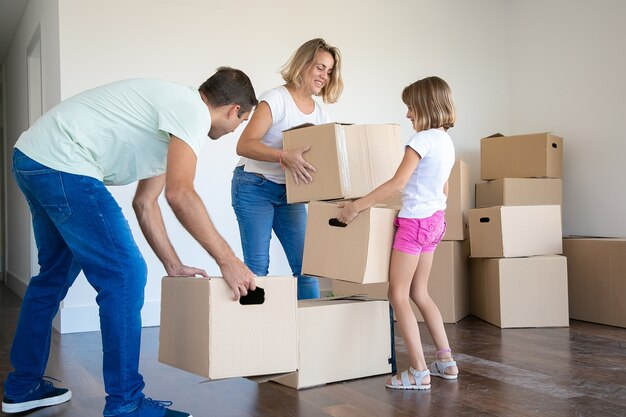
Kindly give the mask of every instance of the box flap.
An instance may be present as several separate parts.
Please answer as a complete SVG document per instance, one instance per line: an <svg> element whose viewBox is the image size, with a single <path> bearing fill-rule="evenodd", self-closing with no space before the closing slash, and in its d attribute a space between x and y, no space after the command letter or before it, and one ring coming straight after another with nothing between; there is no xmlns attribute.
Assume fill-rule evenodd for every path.
<svg viewBox="0 0 626 417"><path fill-rule="evenodd" d="M299 125L291 127L291 128L283 130L283 132L287 132L307 127L315 126L319 126L321 125L316 125L312 123L304 123ZM324 123L327 124L340 125L344 126L351 125L353 124L351 123L331 122L333 123Z"/></svg>

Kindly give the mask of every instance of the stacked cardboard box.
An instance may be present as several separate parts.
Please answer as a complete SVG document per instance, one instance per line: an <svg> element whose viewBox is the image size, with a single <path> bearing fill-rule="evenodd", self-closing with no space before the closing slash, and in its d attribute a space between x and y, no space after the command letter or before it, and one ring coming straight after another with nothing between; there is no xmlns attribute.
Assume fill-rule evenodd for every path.
<svg viewBox="0 0 626 417"><path fill-rule="evenodd" d="M569 296L570 318L580 320L626 328L626 274L626 238L571 237L563 239L564 254L567 258L569 274Z"/></svg>
<svg viewBox="0 0 626 417"><path fill-rule="evenodd" d="M549 327L568 326L567 260L562 254L561 204L562 200L562 138L549 133L505 137L500 134L481 139L481 179L488 182L476 184L476 208L469 211L470 247L470 289L472 314L500 327Z"/></svg>
<svg viewBox="0 0 626 417"><path fill-rule="evenodd" d="M316 172L312 173L313 181L296 185L291 174L286 176L287 202L291 203L340 199L357 198L366 194L393 176L403 157L403 147L401 142L399 125L394 124L350 125L335 123L318 125L305 125L283 132L283 149L290 150L311 146L304 158L316 168Z"/></svg>

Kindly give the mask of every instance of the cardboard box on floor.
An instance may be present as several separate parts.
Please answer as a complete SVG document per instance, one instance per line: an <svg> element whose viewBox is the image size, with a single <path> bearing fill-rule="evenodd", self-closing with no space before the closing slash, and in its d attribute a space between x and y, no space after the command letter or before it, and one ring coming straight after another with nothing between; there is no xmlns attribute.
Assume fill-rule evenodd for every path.
<svg viewBox="0 0 626 417"><path fill-rule="evenodd" d="M541 178L562 178L563 142L562 138L550 133L531 134L508 136L496 134L480 140L481 180L491 180L501 178L530 178L534 177Z"/></svg>
<svg viewBox="0 0 626 417"><path fill-rule="evenodd" d="M468 215L469 209L469 195L470 191L469 180L469 169L467 164L461 159L457 159L451 172L448 182L448 194L447 207L445 211L445 216L447 224L446 232L442 240L457 241L462 241L469 237Z"/></svg>
<svg viewBox="0 0 626 417"><path fill-rule="evenodd" d="M295 371L297 367L297 311L296 280L291 276L279 276L258 278L255 283L266 291L263 304L243 305L232 300L231 290L222 278L166 277L162 279L161 308L161 321L158 358L160 362L210 379L282 373Z"/></svg>
<svg viewBox="0 0 626 417"><path fill-rule="evenodd" d="M546 255L521 258L470 258L470 302L472 314L501 328L546 327L569 327L567 261L563 255Z"/></svg>
<svg viewBox="0 0 626 417"><path fill-rule="evenodd" d="M514 257L556 254L562 254L561 206L555 205L539 205L537 206L500 206L484 208L471 209L469 214L471 257Z"/></svg>
<svg viewBox="0 0 626 417"><path fill-rule="evenodd" d="M297 372L275 378L274 381L294 388L300 389L334 382L391 373L391 335L389 305L387 301L362 298L322 298L310 300L302 300L298 302L299 351Z"/></svg>
<svg viewBox="0 0 626 417"><path fill-rule="evenodd" d="M299 127L283 132L283 148L289 151L311 145L310 150L304 154L304 158L316 168L316 172L312 173L313 181L307 184L301 183L296 185L290 171L286 171L286 186L288 203L361 197L392 177L403 158L404 146L400 139L400 127L394 124L348 125L329 123L320 125Z"/></svg>
<svg viewBox="0 0 626 417"><path fill-rule="evenodd" d="M469 240L463 241L442 241L436 249L428 285L429 294L440 310L444 323L456 323L468 315L470 311L469 298ZM332 292L337 296L342 296L362 294L377 298L387 298L388 283L360 284L337 280L332 280ZM412 308L417 320L423 322L423 317L413 302L411 302Z"/></svg>
<svg viewBox="0 0 626 417"><path fill-rule="evenodd" d="M322 202L312 201L309 205L302 268L302 274L361 283L388 282L389 263L395 230L393 222L398 213L396 209L375 206L360 213L351 223L344 227L333 223L337 216L339 209L336 202Z"/></svg>
<svg viewBox="0 0 626 417"><path fill-rule="evenodd" d="M502 178L476 184L475 189L475 204L476 208L499 206L522 205L562 205L562 180L549 178Z"/></svg>
<svg viewBox="0 0 626 417"><path fill-rule="evenodd" d="M569 275L569 296L570 318L574 319L626 328L626 238L594 238L572 237L563 239L563 251L567 259Z"/></svg>

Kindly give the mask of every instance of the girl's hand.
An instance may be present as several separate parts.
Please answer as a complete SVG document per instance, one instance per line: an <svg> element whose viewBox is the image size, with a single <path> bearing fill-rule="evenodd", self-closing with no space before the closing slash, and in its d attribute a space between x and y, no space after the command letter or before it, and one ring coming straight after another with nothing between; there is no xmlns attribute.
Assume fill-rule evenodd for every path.
<svg viewBox="0 0 626 417"><path fill-rule="evenodd" d="M281 151L280 158L280 162L282 166L288 168L292 173L296 186L301 180L305 185L314 180L310 173L311 172L316 172L316 169L304 159L303 154L310 150L310 145L305 147L288 151L286 150Z"/></svg>
<svg viewBox="0 0 626 417"><path fill-rule="evenodd" d="M345 201L347 202L342 202L337 205L341 209L337 217L339 221L345 224L349 223L358 215L359 211L354 202L350 201Z"/></svg>

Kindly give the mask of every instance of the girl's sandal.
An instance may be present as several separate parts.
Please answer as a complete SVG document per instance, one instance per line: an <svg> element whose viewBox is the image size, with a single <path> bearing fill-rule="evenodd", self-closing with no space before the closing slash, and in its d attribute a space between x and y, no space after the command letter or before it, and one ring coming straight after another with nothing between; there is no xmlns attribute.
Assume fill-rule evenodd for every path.
<svg viewBox="0 0 626 417"><path fill-rule="evenodd" d="M446 362L442 361L440 355L446 353L451 353L451 349L444 349L440 351L437 351L437 359L431 364L430 369L430 375L438 377L448 380L455 380L458 378L458 374L451 374L445 372L447 368L453 367L457 367L456 361L452 360L452 356L450 356L450 360ZM442 359L447 359L446 357Z"/></svg>
<svg viewBox="0 0 626 417"><path fill-rule="evenodd" d="M386 387L391 389L408 390L427 390L431 388L431 383L425 384L424 385L423 381L430 373L428 369L422 371L418 371L411 367L407 371L403 371L400 375L399 379L397 374L391 378L391 383L386 385ZM414 378L415 382L414 385L409 378L409 371Z"/></svg>

